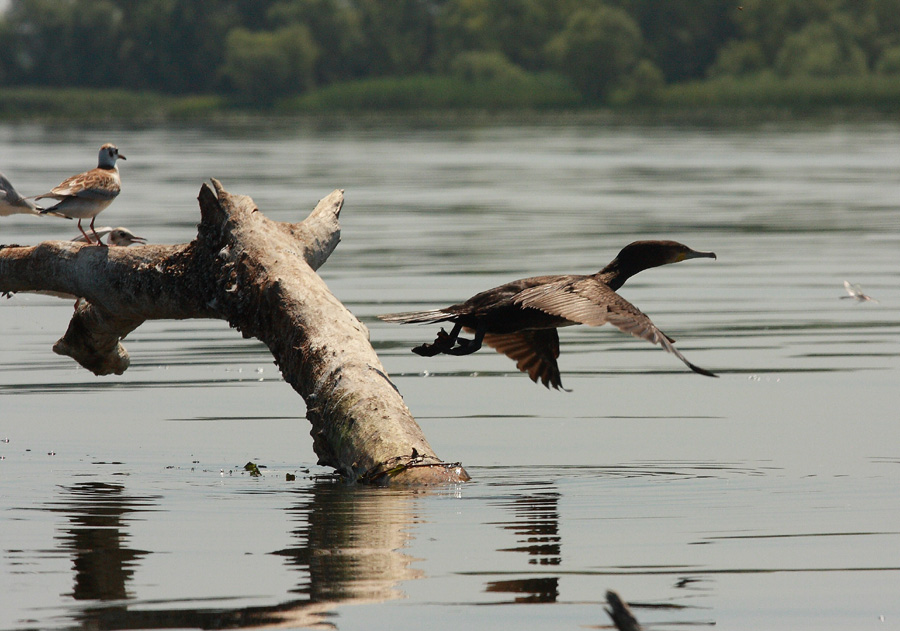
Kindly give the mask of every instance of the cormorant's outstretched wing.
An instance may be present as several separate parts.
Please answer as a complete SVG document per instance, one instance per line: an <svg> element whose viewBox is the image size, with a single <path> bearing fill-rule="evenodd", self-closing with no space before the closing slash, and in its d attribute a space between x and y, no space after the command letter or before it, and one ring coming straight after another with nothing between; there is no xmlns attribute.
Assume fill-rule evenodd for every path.
<svg viewBox="0 0 900 631"><path fill-rule="evenodd" d="M673 354L693 371L706 376L716 375L689 362L673 345L674 340L657 328L645 314L606 285L593 278L588 277L575 280L563 281L525 289L514 298L513 302L523 307L533 308L578 323L594 326L610 323L622 331L661 346L666 351Z"/></svg>
<svg viewBox="0 0 900 631"><path fill-rule="evenodd" d="M485 334L483 342L514 360L518 369L526 373L536 383L539 379L545 387L567 390L562 386L560 372L556 360L559 355L559 342L557 333L555 329L524 330L508 334Z"/></svg>

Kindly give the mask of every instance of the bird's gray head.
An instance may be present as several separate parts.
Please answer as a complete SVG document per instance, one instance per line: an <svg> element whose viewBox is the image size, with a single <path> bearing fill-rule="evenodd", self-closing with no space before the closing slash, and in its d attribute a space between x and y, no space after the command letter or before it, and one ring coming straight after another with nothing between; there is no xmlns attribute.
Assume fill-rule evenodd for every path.
<svg viewBox="0 0 900 631"><path fill-rule="evenodd" d="M114 168L118 159L126 160L125 156L119 154L119 149L113 144L107 143L102 145L99 152L98 165L99 168L111 169Z"/></svg>
<svg viewBox="0 0 900 631"><path fill-rule="evenodd" d="M136 235L126 228L119 227L110 231L107 240L109 245L125 247L136 243L145 244L147 239Z"/></svg>

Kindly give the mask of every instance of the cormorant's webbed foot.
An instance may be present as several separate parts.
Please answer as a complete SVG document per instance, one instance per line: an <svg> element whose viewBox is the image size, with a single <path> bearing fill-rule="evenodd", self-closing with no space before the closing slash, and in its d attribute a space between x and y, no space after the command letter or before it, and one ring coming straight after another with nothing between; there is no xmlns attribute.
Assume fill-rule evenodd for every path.
<svg viewBox="0 0 900 631"><path fill-rule="evenodd" d="M431 357L441 353L448 353L454 345L458 334L458 330L456 330L456 335L446 333L443 328L439 332L434 342L430 344L423 344L412 349L412 352L425 357Z"/></svg>
<svg viewBox="0 0 900 631"><path fill-rule="evenodd" d="M481 340L477 338L472 340L461 338L457 338L458 345L444 351L447 354L457 356L461 356L471 354L475 352L481 348Z"/></svg>
<svg viewBox="0 0 900 631"><path fill-rule="evenodd" d="M458 337L462 327L460 324L456 324L449 334L442 328L439 332L434 342L430 344L423 344L412 349L413 352L421 356L430 357L442 353L457 356L467 355L475 352L481 348L482 342L484 335L484 331L476 331L475 337L471 340Z"/></svg>
<svg viewBox="0 0 900 631"><path fill-rule="evenodd" d="M430 357L439 354L441 351L437 349L431 344L422 344L422 345L412 348L412 352L418 355L425 357Z"/></svg>
<svg viewBox="0 0 900 631"><path fill-rule="evenodd" d="M425 357L431 357L441 353L445 351L436 344L426 344L428 343L412 348L412 352L418 355Z"/></svg>

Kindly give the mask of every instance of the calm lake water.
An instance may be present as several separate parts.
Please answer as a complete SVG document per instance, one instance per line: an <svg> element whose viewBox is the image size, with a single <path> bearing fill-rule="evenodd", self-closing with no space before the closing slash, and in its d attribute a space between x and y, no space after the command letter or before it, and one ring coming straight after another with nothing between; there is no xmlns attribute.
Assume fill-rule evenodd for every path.
<svg viewBox="0 0 900 631"><path fill-rule="evenodd" d="M899 629L900 608L900 125L759 126L734 130L559 123L428 128L379 124L335 129L279 123L234 129L78 129L0 125L0 168L24 194L36 194L95 164L98 145L112 140L128 158L121 166L124 191L97 224L127 227L155 243L182 243L193 239L199 217L196 199L202 181L215 176L232 192L247 194L274 220L298 221L334 188L346 189L342 243L320 272L336 295L370 327L372 342L439 456L465 465L474 480L461 487L424 491L345 487L315 464L303 402L280 378L265 347L214 321L145 323L126 340L133 366L122 376L98 378L50 350L71 317L72 302L23 293L0 301L0 617L0 629L126 629L272 627L356 630L410 628L575 630L605 626L604 592L616 589L650 628L791 629ZM713 380L691 373L674 357L609 327L562 330L560 368L569 393L547 391L516 371L512 362L488 349L466 357L419 358L408 349L433 338L437 328L388 325L375 314L447 305L508 280L543 273L592 273L634 239L671 238L719 256L643 272L620 291L674 338L688 359L721 375ZM54 218L0 217L0 242L25 244L76 236L74 223ZM842 300L844 279L858 284L879 303ZM265 467L259 479L241 471L250 460Z"/></svg>

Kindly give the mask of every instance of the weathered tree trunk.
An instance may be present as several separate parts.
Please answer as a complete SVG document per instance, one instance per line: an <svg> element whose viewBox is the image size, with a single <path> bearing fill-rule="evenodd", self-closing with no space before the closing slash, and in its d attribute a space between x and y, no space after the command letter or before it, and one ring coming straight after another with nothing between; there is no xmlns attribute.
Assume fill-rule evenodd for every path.
<svg viewBox="0 0 900 631"><path fill-rule="evenodd" d="M188 244L108 248L69 242L46 242L33 247L0 246L0 292L47 290L82 296L64 336L54 345L54 351L71 357L97 375L122 374L129 366L129 355L119 341L149 319L225 318L246 337L257 337L269 347L286 381L305 399L318 463L333 467L350 480L412 484L453 483L469 479L461 465L444 463L435 455L369 343L367 328L333 296L315 270L324 263L340 240L339 214L344 200L340 189L322 200L306 220L296 224L271 221L259 212L250 197L231 195L214 179L215 192L205 184L200 192L201 221L196 239Z"/></svg>

